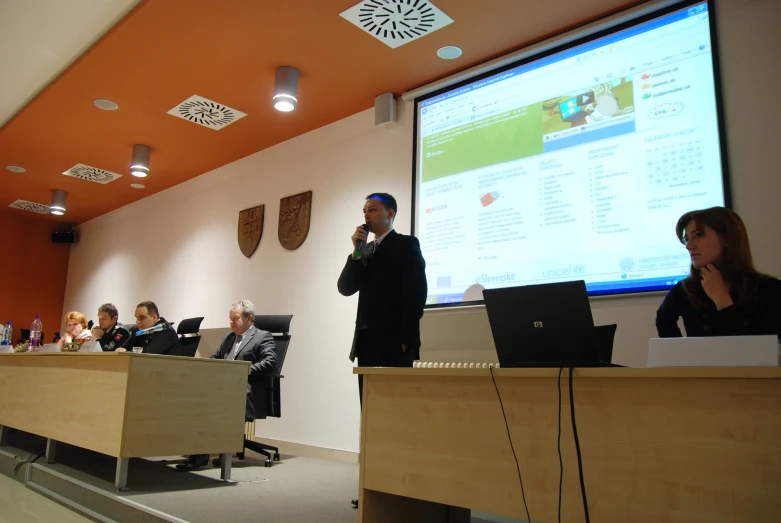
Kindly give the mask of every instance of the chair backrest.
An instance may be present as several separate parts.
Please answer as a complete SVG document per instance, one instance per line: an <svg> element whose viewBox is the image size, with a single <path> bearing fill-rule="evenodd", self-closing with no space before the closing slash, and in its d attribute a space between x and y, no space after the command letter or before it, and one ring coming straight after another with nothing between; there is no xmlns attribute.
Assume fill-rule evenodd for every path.
<svg viewBox="0 0 781 523"><path fill-rule="evenodd" d="M182 355L185 356L194 357L196 353L201 338L199 330L203 317L196 317L181 320L177 327L177 333L179 337L182 348Z"/></svg>
<svg viewBox="0 0 781 523"><path fill-rule="evenodd" d="M266 331L271 333L275 343L277 351L276 374L281 374L286 355L291 338L289 328L293 315L255 315L253 325L258 329ZM268 408L267 416L277 417L281 417L281 394L280 381L279 377L273 377L269 381Z"/></svg>

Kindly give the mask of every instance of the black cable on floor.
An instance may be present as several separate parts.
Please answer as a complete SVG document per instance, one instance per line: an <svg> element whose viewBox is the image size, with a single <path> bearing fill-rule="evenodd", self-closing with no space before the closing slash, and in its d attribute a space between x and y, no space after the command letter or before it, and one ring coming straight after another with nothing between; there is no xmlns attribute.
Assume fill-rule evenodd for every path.
<svg viewBox="0 0 781 523"><path fill-rule="evenodd" d="M582 459L576 425L574 396L573 389L573 367L570 367L569 372L569 390L572 426L576 450L582 498L585 518L586 523L590 523L587 499L583 474Z"/></svg>
<svg viewBox="0 0 781 523"><path fill-rule="evenodd" d="M518 473L519 480L524 506L526 513L528 522L531 523L527 502L525 497L525 493L523 485L521 472L518 460L512 441L509 426L500 393L494 375L492 365L489 368L493 383L498 397L504 420L510 445L515 461Z"/></svg>
<svg viewBox="0 0 781 523"><path fill-rule="evenodd" d="M35 462L37 460L45 455L45 451L38 455L30 462L31 464Z"/></svg>
<svg viewBox="0 0 781 523"><path fill-rule="evenodd" d="M563 482L563 462L561 450L561 376L563 371L563 367L560 367L557 380L558 396L558 414L557 418L558 424L558 428L557 445L560 468L558 504L558 523L561 523L562 486Z"/></svg>

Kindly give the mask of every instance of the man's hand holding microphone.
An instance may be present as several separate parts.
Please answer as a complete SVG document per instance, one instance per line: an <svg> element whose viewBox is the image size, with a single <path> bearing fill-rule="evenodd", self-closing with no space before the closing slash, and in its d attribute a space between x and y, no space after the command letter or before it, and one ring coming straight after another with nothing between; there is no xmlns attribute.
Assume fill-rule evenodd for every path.
<svg viewBox="0 0 781 523"><path fill-rule="evenodd" d="M354 247L354 251L352 255L353 259L359 259L361 256L361 251L366 242L368 238L369 224L363 224L358 226L355 231L351 238Z"/></svg>

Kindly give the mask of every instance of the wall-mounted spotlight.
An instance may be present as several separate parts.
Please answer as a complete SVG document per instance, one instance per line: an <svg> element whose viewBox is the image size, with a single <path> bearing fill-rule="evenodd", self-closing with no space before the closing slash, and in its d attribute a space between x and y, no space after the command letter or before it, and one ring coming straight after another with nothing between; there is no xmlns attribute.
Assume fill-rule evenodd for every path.
<svg viewBox="0 0 781 523"><path fill-rule="evenodd" d="M284 112L288 112L292 111L296 108L297 100L298 78L298 73L297 69L287 66L283 66L276 69L274 95L272 99L275 109Z"/></svg>
<svg viewBox="0 0 781 523"><path fill-rule="evenodd" d="M52 198L50 208L50 213L56 215L63 215L66 210L66 204L67 192L63 190L53 190Z"/></svg>
<svg viewBox="0 0 781 523"><path fill-rule="evenodd" d="M138 177L145 177L149 174L150 156L151 150L149 146L141 144L136 144L133 149L133 153L131 167L130 167L132 175Z"/></svg>

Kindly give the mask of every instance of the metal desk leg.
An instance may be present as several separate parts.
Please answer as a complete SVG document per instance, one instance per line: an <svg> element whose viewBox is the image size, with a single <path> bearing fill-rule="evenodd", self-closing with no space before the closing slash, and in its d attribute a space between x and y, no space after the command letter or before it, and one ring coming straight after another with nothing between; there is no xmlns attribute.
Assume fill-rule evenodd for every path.
<svg viewBox="0 0 781 523"><path fill-rule="evenodd" d="M0 446L3 446L8 445L8 440L10 432L10 427L2 425L0 425Z"/></svg>
<svg viewBox="0 0 781 523"><path fill-rule="evenodd" d="M115 477L115 487L117 491L127 490L126 483L127 485L127 476L128 470L129 458L118 458L117 463Z"/></svg>
<svg viewBox="0 0 781 523"><path fill-rule="evenodd" d="M57 441L51 438L47 438L46 451L45 450L46 463L49 464L54 463L56 458L56 451Z"/></svg>
<svg viewBox="0 0 781 523"><path fill-rule="evenodd" d="M222 480L231 480L231 473L232 453L225 453L220 455L221 465L221 476L220 476Z"/></svg>

